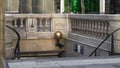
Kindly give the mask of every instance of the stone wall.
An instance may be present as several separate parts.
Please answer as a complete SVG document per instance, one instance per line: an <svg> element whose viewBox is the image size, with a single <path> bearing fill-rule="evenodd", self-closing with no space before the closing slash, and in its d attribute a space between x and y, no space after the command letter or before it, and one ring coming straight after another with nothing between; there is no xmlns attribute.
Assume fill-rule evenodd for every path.
<svg viewBox="0 0 120 68"><path fill-rule="evenodd" d="M10 12L15 12L15 13L19 11L19 1L17 0L4 0L4 3L5 11Z"/></svg>
<svg viewBox="0 0 120 68"><path fill-rule="evenodd" d="M63 35L63 37L60 41L64 46L65 44L65 39L67 36L69 30L68 29L69 26L68 25L67 15L55 14L14 14L12 15L13 17L14 22L15 20L15 19L19 19L23 20L24 18L27 19L25 18L29 19L33 19L33 18L37 20L37 19L41 19L39 20L44 19L46 22L43 21L43 20L42 21L43 23L49 22L47 23L51 23L50 28L52 30L48 31L50 30L40 31L42 30L38 31L37 30L38 24L36 24L40 22L36 21L38 22L34 21L33 27L34 25L34 28L28 26L31 25L30 21L26 20L26 22L24 23L26 23L26 27L25 26L25 25L22 25L21 27L21 24L19 28L17 24L19 23L22 23L23 24L23 22L19 22L15 21L18 23L16 24L14 23L15 24L11 26L16 29L20 34L21 35L20 48L21 52L33 52L48 51L60 50L64 50L64 48L61 49L54 44L56 44L56 40L54 38L54 33L57 31L61 31ZM16 44L17 37L15 33L13 33L13 37L12 37L14 40L14 46L15 48ZM6 24L12 24L12 22L8 21L10 22L6 22ZM51 22L49 21L47 21L45 20L49 20L50 18ZM26 29L26 31L23 29L26 28ZM35 35L30 35L30 34L34 34ZM7 35L6 38L8 38ZM40 24L39 26L41 26Z"/></svg>
<svg viewBox="0 0 120 68"><path fill-rule="evenodd" d="M70 36L66 39L65 46L66 44L65 49L65 56L70 57L79 57L77 56L81 57L85 56L83 57L88 57L90 54L96 47L101 41L101 40L94 39L92 38L79 35L80 36L76 35L73 35L75 34L71 35L73 34L69 35ZM109 53L106 49L109 45L110 47L110 43L107 42L100 48L104 48L102 49L98 49L96 53L96 57L97 56L108 56L109 54ZM79 49L80 50L77 50L78 46L77 48L78 44L80 46ZM93 55L94 57L95 55L95 54Z"/></svg>
<svg viewBox="0 0 120 68"><path fill-rule="evenodd" d="M115 30L120 27L119 25L120 19L119 21L120 16L118 15L91 15L93 14L86 15L83 14L81 15L76 14L78 15L71 14L73 15L61 14L63 15L59 14L13 14L13 18L15 19L19 18L22 19L27 17L28 18L41 18L39 19L46 18L44 19L49 18L51 19L51 31L49 32L42 32L34 31L35 35L34 34L35 38L34 39L27 36L31 30L27 30L27 32L21 33L20 31L20 33L22 37L24 33L25 35L26 33L26 37L22 38L21 43L21 50L22 52L26 51L39 51L52 50L59 49L55 47L54 32L59 31L61 31L63 34L64 41L63 39L62 43L65 44L66 55L69 56L83 56L83 54L81 55L80 53L80 55L73 51L77 44L82 45L83 50L82 53L86 56L97 47L106 36ZM97 55L108 55L108 51L111 51L111 36L100 48L98 51ZM120 53L119 39L119 30L118 32L114 34L114 47L115 45L114 49L116 53ZM83 25L81 26L80 24L75 27L74 26L74 31L72 30L73 26L71 29L71 22L80 23ZM89 23L92 23L93 25L90 24L89 29L88 26ZM16 29L19 27L13 26ZM23 25L20 29L21 30L23 29ZM99 35L102 37L97 37ZM82 24L85 23L87 23L86 24ZM85 28L82 27L84 26ZM73 33L76 32L78 33ZM87 26L85 25L87 24ZM94 30L93 28L94 26ZM49 45L51 46L48 46ZM32 49L33 47L33 50Z"/></svg>
<svg viewBox="0 0 120 68"><path fill-rule="evenodd" d="M4 36L2 35L4 35L4 31L2 30L4 30L3 21L4 17L3 19L3 0L0 0L0 68L3 68L3 63L4 51L4 42L3 44L4 40Z"/></svg>

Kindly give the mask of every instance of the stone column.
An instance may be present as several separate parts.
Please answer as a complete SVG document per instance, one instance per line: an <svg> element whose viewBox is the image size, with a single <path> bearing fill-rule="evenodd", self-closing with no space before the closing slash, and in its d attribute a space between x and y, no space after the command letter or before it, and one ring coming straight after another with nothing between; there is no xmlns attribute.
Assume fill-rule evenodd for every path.
<svg viewBox="0 0 120 68"><path fill-rule="evenodd" d="M6 11L10 13L16 13L17 12L18 14L19 8L19 0L5 0L5 6L4 4L5 8L5 12Z"/></svg>
<svg viewBox="0 0 120 68"><path fill-rule="evenodd" d="M107 0L100 0L100 12L101 14L105 13L105 1Z"/></svg>
<svg viewBox="0 0 120 68"><path fill-rule="evenodd" d="M3 43L4 38L3 34L4 36L3 32L4 34L3 29L4 29L3 20L3 0L0 0L0 68L3 68L3 64L2 59L4 57L3 53L4 55L4 48Z"/></svg>
<svg viewBox="0 0 120 68"><path fill-rule="evenodd" d="M54 4L54 0L32 0L32 9L33 13L55 13Z"/></svg>
<svg viewBox="0 0 120 68"><path fill-rule="evenodd" d="M32 13L32 0L20 0L20 1L19 5L20 3L19 9L20 13Z"/></svg>
<svg viewBox="0 0 120 68"><path fill-rule="evenodd" d="M54 2L54 0L43 0L44 7L43 8L43 13L55 13Z"/></svg>
<svg viewBox="0 0 120 68"><path fill-rule="evenodd" d="M43 0L32 0L32 9L33 13L42 13L42 12L43 2L42 4Z"/></svg>
<svg viewBox="0 0 120 68"><path fill-rule="evenodd" d="M60 3L60 13L63 13L64 11L64 0L61 0Z"/></svg>

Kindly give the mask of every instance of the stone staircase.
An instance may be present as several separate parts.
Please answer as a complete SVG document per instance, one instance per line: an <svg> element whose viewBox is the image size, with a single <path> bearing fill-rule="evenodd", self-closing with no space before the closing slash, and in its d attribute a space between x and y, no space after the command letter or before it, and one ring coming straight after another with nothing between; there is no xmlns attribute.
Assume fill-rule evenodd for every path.
<svg viewBox="0 0 120 68"><path fill-rule="evenodd" d="M42 58L35 58L29 59L13 60L9 60L7 61L8 63L9 68L120 68L120 58L119 58L120 56L111 56L109 57L96 57L98 58L94 57L91 58L87 57L71 57L55 58L56 57L52 58L54 57Z"/></svg>

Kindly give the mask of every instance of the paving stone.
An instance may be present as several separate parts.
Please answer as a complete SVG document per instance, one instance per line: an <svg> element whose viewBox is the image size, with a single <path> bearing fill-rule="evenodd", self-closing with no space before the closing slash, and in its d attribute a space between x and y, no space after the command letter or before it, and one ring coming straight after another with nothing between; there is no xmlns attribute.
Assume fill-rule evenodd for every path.
<svg viewBox="0 0 120 68"><path fill-rule="evenodd" d="M86 59L72 58L67 59L69 58L64 58L60 59L56 58L57 59L48 59L50 60L45 59L31 60L21 60L17 61L19 60L9 61L8 63L10 68L120 68L120 58L96 58L90 59L92 58Z"/></svg>
<svg viewBox="0 0 120 68"><path fill-rule="evenodd" d="M89 65L84 67L87 68L118 68L112 65L104 64L106 65L103 64L101 65Z"/></svg>

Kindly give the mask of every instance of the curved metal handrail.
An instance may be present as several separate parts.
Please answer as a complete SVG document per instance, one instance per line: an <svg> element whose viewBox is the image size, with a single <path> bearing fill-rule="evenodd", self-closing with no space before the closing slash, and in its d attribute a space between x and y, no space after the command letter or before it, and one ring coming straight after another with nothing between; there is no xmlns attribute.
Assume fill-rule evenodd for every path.
<svg viewBox="0 0 120 68"><path fill-rule="evenodd" d="M6 26L6 27L12 30L17 34L18 38L14 52L14 57L15 59L17 55L17 59L20 59L20 41L21 37L20 39L20 34L13 28L7 25Z"/></svg>
<svg viewBox="0 0 120 68"><path fill-rule="evenodd" d="M99 44L93 51L89 56L89 57L93 55L99 48L106 40L116 32L120 30L120 28L117 29L111 33Z"/></svg>

